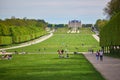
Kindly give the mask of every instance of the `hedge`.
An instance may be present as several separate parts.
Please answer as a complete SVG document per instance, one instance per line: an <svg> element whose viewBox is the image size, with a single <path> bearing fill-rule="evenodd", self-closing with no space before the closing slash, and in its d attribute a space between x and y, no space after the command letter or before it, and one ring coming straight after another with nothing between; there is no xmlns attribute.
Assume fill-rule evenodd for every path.
<svg viewBox="0 0 120 80"><path fill-rule="evenodd" d="M47 33L44 31L42 32L34 33L27 35L14 35L13 38L13 43L20 43L32 40L41 36L45 35Z"/></svg>
<svg viewBox="0 0 120 80"><path fill-rule="evenodd" d="M12 37L8 36L0 36L0 45L5 45L12 44Z"/></svg>
<svg viewBox="0 0 120 80"><path fill-rule="evenodd" d="M119 23L120 19L120 13L118 13L118 14L111 18L109 22L107 22L109 23L105 25L100 32L100 46L104 47L105 46L118 45L120 45L120 21Z"/></svg>
<svg viewBox="0 0 120 80"><path fill-rule="evenodd" d="M20 43L32 40L41 36L45 35L46 33L45 28L47 25L47 23L43 20L27 19L11 18L12 19L0 20L0 36L3 36L1 37L0 38L0 45L6 45L11 44ZM7 38L9 37L10 39Z"/></svg>

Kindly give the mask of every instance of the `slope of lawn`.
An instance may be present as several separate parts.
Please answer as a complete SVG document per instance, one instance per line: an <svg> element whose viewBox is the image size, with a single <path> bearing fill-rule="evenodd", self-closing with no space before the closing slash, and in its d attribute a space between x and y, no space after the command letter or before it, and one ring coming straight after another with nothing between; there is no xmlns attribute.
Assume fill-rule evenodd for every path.
<svg viewBox="0 0 120 80"><path fill-rule="evenodd" d="M75 51L82 52L86 52L90 49L94 49L95 52L96 50L100 49L99 44L92 36L92 32L88 29L81 29L79 34L71 34L63 33L59 34L55 33L52 37L40 43L25 47L16 49L8 50L9 51L13 52L15 51L22 52L26 51L24 52L35 53L44 53L42 52L49 53L54 53L59 49L64 49L64 50L66 49L70 52L77 52Z"/></svg>
<svg viewBox="0 0 120 80"><path fill-rule="evenodd" d="M13 58L10 60L0 60L0 80L105 80L93 67L84 57L84 56L80 54L76 55L68 55L71 57L67 58L58 58L58 55L56 54L23 54L19 55L13 55Z"/></svg>

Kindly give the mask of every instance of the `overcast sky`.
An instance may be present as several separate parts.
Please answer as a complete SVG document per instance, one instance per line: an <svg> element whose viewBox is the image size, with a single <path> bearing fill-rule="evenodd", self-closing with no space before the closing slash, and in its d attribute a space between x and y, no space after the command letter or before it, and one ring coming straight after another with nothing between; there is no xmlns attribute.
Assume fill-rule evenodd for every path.
<svg viewBox="0 0 120 80"><path fill-rule="evenodd" d="M43 19L48 22L51 23L58 23L56 24L63 23L68 23L69 20L78 19L76 20L81 20L82 23L96 23L94 22L98 19L102 19L105 18L104 12L103 10L106 5L110 0L0 0L0 19L11 18L11 16L15 16L17 18L22 18L26 17L30 19L32 18L37 19Z"/></svg>

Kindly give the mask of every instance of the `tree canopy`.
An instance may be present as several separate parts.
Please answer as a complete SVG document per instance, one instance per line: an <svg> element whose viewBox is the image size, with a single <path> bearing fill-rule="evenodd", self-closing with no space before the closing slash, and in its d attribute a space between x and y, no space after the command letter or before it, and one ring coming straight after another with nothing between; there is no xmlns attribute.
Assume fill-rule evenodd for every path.
<svg viewBox="0 0 120 80"><path fill-rule="evenodd" d="M108 2L107 6L104 8L105 14L106 12L108 16L111 17L119 12L120 12L120 0L111 0L112 1Z"/></svg>
<svg viewBox="0 0 120 80"><path fill-rule="evenodd" d="M43 20L27 19L28 18L21 19L13 17L10 19L0 20L0 45L5 45L15 43L19 43L24 42L29 40L34 39L43 35L46 33L45 28L47 27L47 23Z"/></svg>
<svg viewBox="0 0 120 80"><path fill-rule="evenodd" d="M95 24L96 25L94 25L97 30L100 31L105 25L106 24L108 23L108 20L103 19L102 21L102 19L98 19Z"/></svg>

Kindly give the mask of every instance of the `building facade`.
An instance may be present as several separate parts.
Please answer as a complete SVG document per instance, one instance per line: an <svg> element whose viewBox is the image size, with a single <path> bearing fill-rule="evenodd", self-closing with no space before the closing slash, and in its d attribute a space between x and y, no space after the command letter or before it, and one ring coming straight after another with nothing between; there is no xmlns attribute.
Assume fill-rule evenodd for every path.
<svg viewBox="0 0 120 80"><path fill-rule="evenodd" d="M77 29L82 27L81 21L75 20L71 20L70 22L69 20L68 27L69 28L76 28Z"/></svg>

